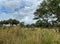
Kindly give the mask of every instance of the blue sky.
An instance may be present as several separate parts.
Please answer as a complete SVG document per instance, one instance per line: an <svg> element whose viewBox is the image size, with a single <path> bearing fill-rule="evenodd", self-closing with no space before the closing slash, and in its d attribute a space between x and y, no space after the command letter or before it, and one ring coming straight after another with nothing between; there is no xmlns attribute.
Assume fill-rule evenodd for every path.
<svg viewBox="0 0 60 44"><path fill-rule="evenodd" d="M34 19L33 21L34 15L33 14L36 9L42 0L0 0L0 20L5 20L10 18L15 19L19 19L17 20L23 21L27 24L35 22Z"/></svg>

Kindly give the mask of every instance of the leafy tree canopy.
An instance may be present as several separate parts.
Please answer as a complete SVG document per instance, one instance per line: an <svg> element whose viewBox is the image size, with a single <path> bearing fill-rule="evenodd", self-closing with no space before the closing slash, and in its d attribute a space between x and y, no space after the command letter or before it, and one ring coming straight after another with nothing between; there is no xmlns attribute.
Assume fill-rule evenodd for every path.
<svg viewBox="0 0 60 44"><path fill-rule="evenodd" d="M43 2L39 5L38 9L36 9L35 13L34 11L35 18L33 19L38 19L38 21L42 21L46 22L47 23L50 17L50 19L53 18L51 19L57 18L57 21L60 22L60 0L43 0ZM41 20L41 19L42 19L43 20ZM55 19L55 21L56 21L56 20Z"/></svg>

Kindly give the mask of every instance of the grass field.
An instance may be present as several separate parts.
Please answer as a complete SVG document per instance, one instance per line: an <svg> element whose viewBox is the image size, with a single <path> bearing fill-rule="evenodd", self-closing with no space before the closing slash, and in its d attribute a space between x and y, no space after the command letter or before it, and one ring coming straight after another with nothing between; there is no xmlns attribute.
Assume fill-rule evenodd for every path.
<svg viewBox="0 0 60 44"><path fill-rule="evenodd" d="M58 30L54 29L48 29L44 28L46 29L40 28L28 28L14 27L1 27L0 30L0 44L60 44L60 32L59 34Z"/></svg>

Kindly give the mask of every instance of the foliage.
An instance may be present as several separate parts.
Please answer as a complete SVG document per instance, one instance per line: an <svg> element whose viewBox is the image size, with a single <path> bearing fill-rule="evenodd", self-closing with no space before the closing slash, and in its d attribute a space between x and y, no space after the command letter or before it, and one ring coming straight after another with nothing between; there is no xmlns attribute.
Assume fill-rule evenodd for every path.
<svg viewBox="0 0 60 44"><path fill-rule="evenodd" d="M36 11L34 12L34 15L35 15L35 19L38 19L38 21L43 21L46 22L47 25L49 18L51 19L51 18L54 19L54 18L57 18L57 20L55 20L55 22L52 22L54 24L54 23L57 23L57 21L60 22L60 0L43 0L43 2L40 4L38 9L36 9ZM54 20L53 21L54 21Z"/></svg>
<svg viewBox="0 0 60 44"><path fill-rule="evenodd" d="M6 20L0 21L0 25L4 26L2 25L5 24L7 25L8 24L12 25L10 26L16 25L20 23L18 20L13 19L10 19Z"/></svg>
<svg viewBox="0 0 60 44"><path fill-rule="evenodd" d="M15 23L15 25L19 24L19 21L14 19L10 19L6 21L13 26Z"/></svg>
<svg viewBox="0 0 60 44"><path fill-rule="evenodd" d="M24 22L20 22L19 26L20 25L22 27L24 27L24 25L25 27Z"/></svg>
<svg viewBox="0 0 60 44"><path fill-rule="evenodd" d="M3 21L0 21L0 26L3 26Z"/></svg>

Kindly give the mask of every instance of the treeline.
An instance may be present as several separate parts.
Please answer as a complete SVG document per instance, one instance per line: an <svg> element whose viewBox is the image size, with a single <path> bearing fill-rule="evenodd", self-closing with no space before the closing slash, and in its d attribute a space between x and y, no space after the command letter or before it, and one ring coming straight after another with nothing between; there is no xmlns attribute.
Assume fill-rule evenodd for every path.
<svg viewBox="0 0 60 44"><path fill-rule="evenodd" d="M51 22L46 22L48 23L44 22L35 22L37 23L29 24L31 25L27 24L26 27L34 27L45 28L51 28L58 27L56 28L60 27L60 23L54 22L55 23Z"/></svg>
<svg viewBox="0 0 60 44"><path fill-rule="evenodd" d="M19 26L17 25L22 26L24 26L24 22L21 22L15 19L10 19L6 20L0 21L0 26L7 26L5 25L12 26Z"/></svg>
<svg viewBox="0 0 60 44"><path fill-rule="evenodd" d="M40 27L47 28L58 27L60 24L55 21L53 22L54 21L48 22L47 23L42 21L37 21L36 23L28 24L25 25L24 22L21 22L15 19L9 19L7 20L0 21L0 27L3 26L15 26L28 27Z"/></svg>

